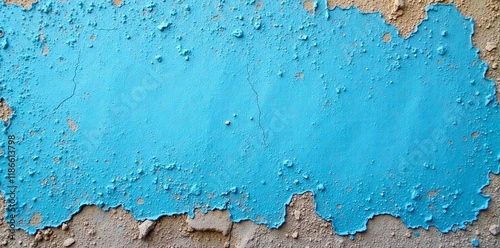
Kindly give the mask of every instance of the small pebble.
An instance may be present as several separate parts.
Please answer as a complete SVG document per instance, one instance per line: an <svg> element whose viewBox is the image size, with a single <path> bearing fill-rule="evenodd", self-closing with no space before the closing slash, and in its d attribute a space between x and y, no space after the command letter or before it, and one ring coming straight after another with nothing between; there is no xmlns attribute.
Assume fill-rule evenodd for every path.
<svg viewBox="0 0 500 248"><path fill-rule="evenodd" d="M69 227L66 223L63 223L62 226L62 230L66 231L67 229L68 231Z"/></svg>
<svg viewBox="0 0 500 248"><path fill-rule="evenodd" d="M405 3L404 0L394 0L394 6L395 10L399 10L404 8Z"/></svg>
<svg viewBox="0 0 500 248"><path fill-rule="evenodd" d="M39 232L37 232L35 236L35 242L39 242L43 240L43 237L41 233Z"/></svg>
<svg viewBox="0 0 500 248"><path fill-rule="evenodd" d="M497 46L496 43L492 42L487 42L486 45L485 49L490 52L494 49L498 47Z"/></svg>
<svg viewBox="0 0 500 248"><path fill-rule="evenodd" d="M144 239L149 233L151 231L154 229L156 222L149 220L147 220L145 221L139 225L139 239Z"/></svg>
<svg viewBox="0 0 500 248"><path fill-rule="evenodd" d="M230 125L231 122L228 120L226 120L225 123L225 125Z"/></svg>
<svg viewBox="0 0 500 248"><path fill-rule="evenodd" d="M495 236L499 234L500 232L500 226L495 224L493 226L492 224L489 228L489 232L493 235Z"/></svg>
<svg viewBox="0 0 500 248"><path fill-rule="evenodd" d="M292 238L297 239L299 235L297 231L294 231L292 234Z"/></svg>
<svg viewBox="0 0 500 248"><path fill-rule="evenodd" d="M69 247L75 243L75 240L73 238L69 238L67 239L63 242L63 246L65 247Z"/></svg>
<svg viewBox="0 0 500 248"><path fill-rule="evenodd" d="M295 210L294 212L294 216L296 220L300 220L301 214L300 210Z"/></svg>
<svg viewBox="0 0 500 248"><path fill-rule="evenodd" d="M50 237L52 234L52 229L49 228L43 231L43 233L44 235Z"/></svg>

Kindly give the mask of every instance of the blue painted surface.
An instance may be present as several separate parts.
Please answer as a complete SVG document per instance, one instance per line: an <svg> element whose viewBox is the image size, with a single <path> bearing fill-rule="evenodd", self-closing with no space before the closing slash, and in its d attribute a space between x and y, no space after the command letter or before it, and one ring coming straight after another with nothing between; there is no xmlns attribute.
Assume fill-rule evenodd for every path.
<svg viewBox="0 0 500 248"><path fill-rule="evenodd" d="M480 243L479 240L478 240L474 238L474 239L471 240L471 243L473 247L479 247Z"/></svg>
<svg viewBox="0 0 500 248"><path fill-rule="evenodd" d="M0 26L5 34L0 40L1 95L15 111L10 127L4 126L0 147L7 150L7 135L16 135L18 165L16 177L18 209L16 226L31 233L46 226L58 226L86 205L94 204L104 208L123 206L139 220L183 213L193 214L194 210L228 209L234 222L249 219L273 228L283 224L286 205L295 193L313 191L318 215L333 223L336 232L345 235L365 230L367 220L378 214L396 215L409 227L435 227L444 232L474 221L480 210L487 208L489 197L482 194L481 189L488 184L488 173L500 173L500 115L493 82L484 77L487 65L478 58L478 50L472 45L473 21L462 17L453 5L428 6L428 17L408 39L401 38L394 27L385 23L380 14L363 14L357 8L328 10L320 0L313 16L303 9L300 1L266 1L259 9L254 1L185 1L149 4L132 2L118 8L107 2L89 3L41 1L29 12L14 6L0 6ZM8 185L6 159L2 159L1 186L4 194ZM35 213L42 215L40 226L29 223ZM393 38L389 43L381 39L386 32ZM79 128L71 130L67 120L72 120Z"/></svg>

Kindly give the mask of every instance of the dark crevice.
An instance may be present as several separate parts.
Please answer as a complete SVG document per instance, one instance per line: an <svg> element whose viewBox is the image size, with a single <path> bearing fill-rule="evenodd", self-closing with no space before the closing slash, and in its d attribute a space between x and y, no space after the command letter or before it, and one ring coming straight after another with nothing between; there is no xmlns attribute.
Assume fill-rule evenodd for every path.
<svg viewBox="0 0 500 248"><path fill-rule="evenodd" d="M263 139L263 143L266 144L267 144L266 138L265 131L262 125L261 120L262 114L261 107L260 105L258 92L256 90L253 84L251 83L250 78L250 71L248 65L247 66L247 82L251 88L255 95L257 108L258 108L259 115L258 116L258 124L262 132Z"/></svg>
<svg viewBox="0 0 500 248"><path fill-rule="evenodd" d="M58 106L54 109L54 111L61 107L63 103L64 103L68 100L72 98L75 94L76 89L77 85L76 81L75 81L77 74L78 68L80 64L81 55L81 51L78 52L77 62L75 66L74 72L72 80L73 84L73 89L71 95L67 97L67 98L60 102Z"/></svg>
<svg viewBox="0 0 500 248"><path fill-rule="evenodd" d="M114 31L119 29L116 28L94 28L94 30L103 31Z"/></svg>

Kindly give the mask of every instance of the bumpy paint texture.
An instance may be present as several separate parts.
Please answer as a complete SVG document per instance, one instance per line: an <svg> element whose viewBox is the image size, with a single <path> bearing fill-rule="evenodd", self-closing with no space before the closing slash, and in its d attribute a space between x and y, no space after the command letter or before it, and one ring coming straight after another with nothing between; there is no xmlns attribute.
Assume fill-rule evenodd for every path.
<svg viewBox="0 0 500 248"><path fill-rule="evenodd" d="M500 173L500 115L493 81L484 77L487 66L478 56L478 50L472 45L473 21L463 17L453 5L428 6L426 18L408 39L401 39L396 28L386 23L379 13L365 14L354 8L328 10L323 0L317 3L313 14L303 8L301 1L186 1L151 3L126 1L120 8L110 2L40 1L29 12L17 6L0 6L0 26L4 33L0 40L1 95L14 111L10 126L3 125L1 149L7 151L7 135L16 135L17 227L32 234L45 226L58 226L86 205L94 204L104 208L122 206L140 220L185 213L193 216L194 210L228 209L233 221L250 220L276 228L284 222L286 206L293 194L313 191L318 215L333 223L336 232L343 235L365 230L367 221L375 215L388 214L399 217L409 227L436 227L443 232L463 227L477 218L479 211L488 207L489 198L481 193L490 172ZM8 196L7 155L4 151L1 167L1 188ZM392 40L382 38L387 32Z"/></svg>

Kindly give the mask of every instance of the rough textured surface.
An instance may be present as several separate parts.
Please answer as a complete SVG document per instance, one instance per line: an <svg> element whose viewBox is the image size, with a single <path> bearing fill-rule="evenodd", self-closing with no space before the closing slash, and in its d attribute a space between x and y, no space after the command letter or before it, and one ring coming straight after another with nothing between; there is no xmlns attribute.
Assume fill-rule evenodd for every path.
<svg viewBox="0 0 500 248"><path fill-rule="evenodd" d="M214 231L219 232L226 236L230 233L233 224L227 212L228 211L213 210L215 211L210 211L205 214L201 212L197 212L194 218L187 218L186 221L189 227L190 227L194 230L199 231Z"/></svg>
<svg viewBox="0 0 500 248"><path fill-rule="evenodd" d="M498 210L500 206L500 183L499 176L494 176L490 185L482 191L492 197L489 209L481 212L479 219L465 230L443 234L433 227L427 231L422 229L407 229L399 219L384 215L376 217L369 222L367 231L356 235L352 241L349 236L339 236L334 234L331 224L321 219L314 211L315 205L311 194L297 195L287 207L288 214L284 225L278 229L269 229L265 226L246 221L234 224L229 235L225 237L221 232L205 231L194 231L186 224L186 215L159 218L155 228L145 240L138 239L137 227L140 223L132 217L130 213L120 208L105 212L94 206L84 207L81 212L72 218L69 230L65 231L60 228L55 228L52 234L39 242L35 242L34 237L20 231L16 232L16 240L12 241L5 238L0 240L6 242L11 247L20 247L27 246L52 248L60 246L71 233L79 242L71 247L143 247L147 246L152 247L223 247L227 243L232 247L330 247L454 247L471 247L470 240L476 237L481 243L482 247L497 247L500 243L498 236L494 236L489 233L490 226L498 223L500 216ZM4 220L0 226L0 237L4 237L9 230ZM298 209L301 213L301 220L296 220L293 214ZM292 235L296 231L299 235L298 239L293 239ZM414 232L420 232L420 237L414 236ZM89 230L95 230L94 236L90 234ZM0 214L4 213L1 207ZM23 244L17 244L21 240Z"/></svg>
<svg viewBox="0 0 500 248"><path fill-rule="evenodd" d="M459 7L462 13L466 16L472 17L476 24L473 39L475 45L481 50L480 54L481 58L491 64L500 62L500 53L499 48L488 52L486 48L488 42L499 42L500 38L498 34L500 29L500 23L499 19L500 15L500 3L496 0L476 0L472 1L464 0L419 0L405 1L405 6L397 11L394 10L392 2L388 0L375 0L371 1L357 0L327 0L330 8L337 6L346 7L355 6L366 12L381 12L387 21L397 27L403 37L407 37L425 17L425 6L434 3L448 3L452 2ZM496 69L487 71L487 76L496 80L497 84L497 88L500 87L500 70ZM497 90L497 96L500 100L500 90Z"/></svg>
<svg viewBox="0 0 500 248"><path fill-rule="evenodd" d="M2 184L2 190L18 187L15 197L23 211L13 209L18 227L35 234L38 229L62 224L84 205L93 204L106 208L121 205L139 219L156 219L160 216L187 213L192 216L196 207L202 210L229 209L232 221L250 220L275 228L283 223L286 205L294 193L314 192L318 215L333 223L336 233L346 235L366 230L366 221L374 215L387 214L400 217L409 227L436 227L444 233L472 221L487 206L488 197L477 192L488 183L486 174L499 171L500 135L500 111L494 95L494 82L484 77L487 65L480 60L471 40L474 25L452 5L430 5L426 10L428 17L408 39L398 37L396 29L377 14L365 14L354 8L329 10L324 3L314 2L312 15L296 2L267 2L259 11L277 14L255 15L256 3L240 4L237 8L223 1L215 11L222 17L214 22L203 22L214 17L211 6L190 7L195 3L187 0L173 5L128 3L121 6L46 2L35 5L31 11L22 11L16 6L2 7L7 15L0 19L7 32L0 41L10 45L2 52L2 67L20 72L4 76L5 97L16 111L15 124L6 128L4 137L15 143L18 158L22 161ZM14 20L42 19L43 35L31 36L40 29ZM52 49L47 55L31 53L46 45ZM151 13L146 17L136 10L144 7ZM109 69L108 64L114 65L113 73L95 72ZM385 33L391 34L391 42L382 40ZM112 22L116 30L102 28ZM232 31L222 32L218 25ZM129 54L139 51L132 60ZM131 38L131 33L144 33ZM74 32L73 25L82 26ZM340 49L329 49L334 44Z"/></svg>
<svg viewBox="0 0 500 248"><path fill-rule="evenodd" d="M315 208L310 195L304 199L296 196L288 209L288 213L295 213L297 206L304 202L310 202L302 208L301 215L307 214L300 220L304 223L295 223L293 219L288 218L284 226L277 230L271 231L264 227L260 227L248 222L236 224L232 232L234 236L231 240L223 238L215 233L196 232L192 233L188 232L189 228L182 224L184 217L166 217L161 219L159 224L165 223L162 232L170 235L168 239L163 238L159 231L158 236L149 238L150 245L159 244L163 242L180 246L189 246L207 244L212 244L219 247L228 242L235 246L248 244L248 247L266 244L275 244L285 246L291 243L299 245L307 245L311 247L328 244L338 246L366 246L372 244L387 246L398 244L402 246L426 246L438 244L443 247L454 246L458 247L465 246L470 246L470 241L474 236L481 240L481 246L488 247L498 246L497 239L491 239L487 233L491 222L498 221L498 196L499 186L497 177L492 176L492 184L485 189L486 194L492 194L490 209L482 212L478 221L469 227L467 231L460 231L441 236L433 227L430 231L419 230L408 230L396 219L386 216L377 217L369 223L368 232L356 235L353 242L344 237L337 237L331 233L331 226L316 217L313 211L305 211ZM137 241L124 240L119 237L115 239L116 233L123 233L124 226L133 227L135 222L126 211L113 209L106 214L94 207L86 207L82 212L74 217L72 221L73 225L84 226L82 218L93 219L104 219L104 216L115 216L116 219L97 231L98 235L105 238L97 239L80 230L76 230L77 236L88 237L88 244L105 244L102 240L119 245L129 244L138 248L142 245ZM485 30L491 30L487 39L498 39L493 28L486 29L481 23L475 36L475 42L486 44L485 39L477 38ZM63 235L56 235L43 242L41 246L48 247ZM474 10L472 15L478 19L490 16L487 12ZM381 10L393 4L388 1L384 3L374 3L373 8ZM19 232L19 237L23 239L25 244L29 244L30 240L25 234ZM498 55L489 57L484 54L484 48L481 56L486 60L498 58ZM416 231L420 232L420 237L412 236L406 237L407 232L412 234ZM498 4L492 1L488 7L494 7L498 10ZM463 12L472 7L459 5ZM372 6L372 3L356 3L362 6ZM483 3L478 3L474 8L484 8ZM296 231L298 235L298 240L292 239ZM119 228L107 228L114 225ZM18 243L9 243L14 247ZM498 20L491 25L498 25ZM499 49L490 49L494 52ZM493 75L490 69L489 75ZM97 223L93 225L101 225Z"/></svg>

